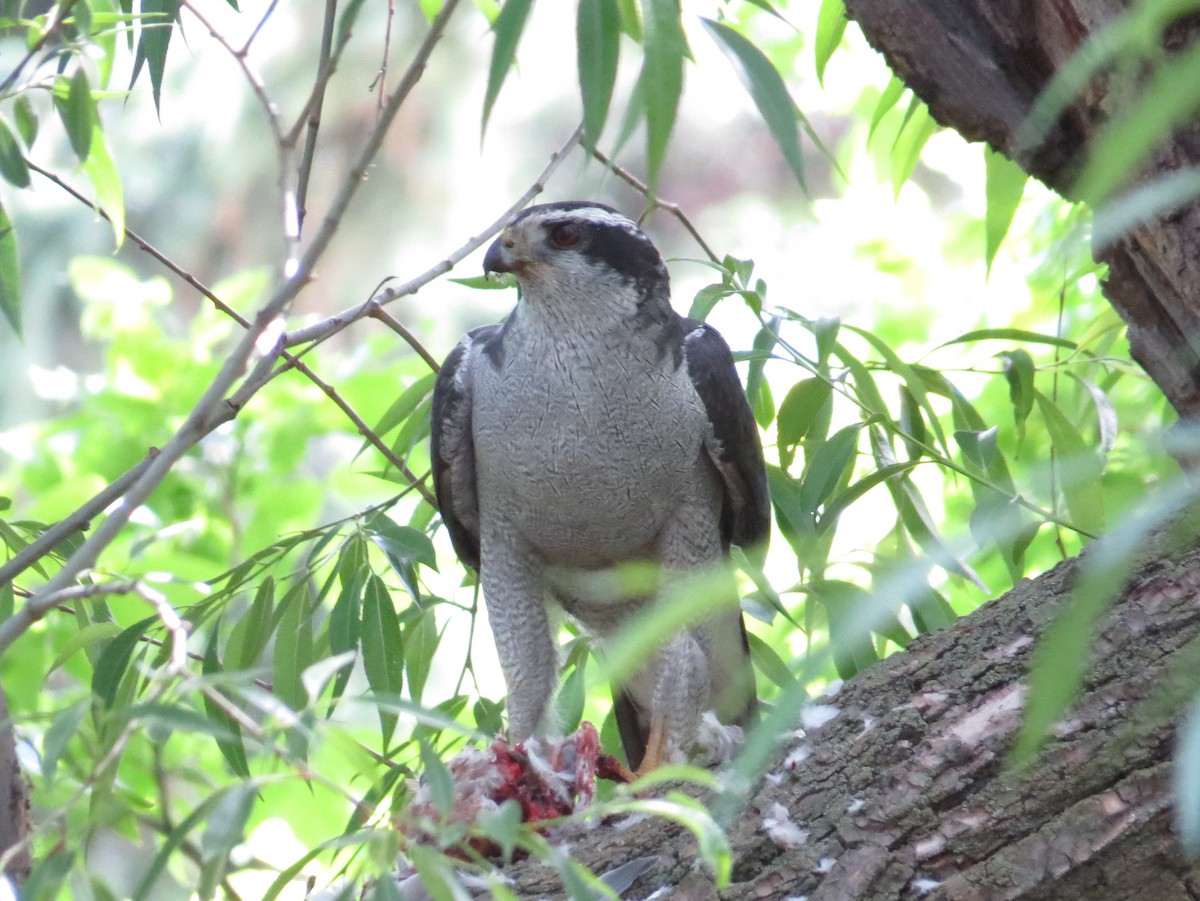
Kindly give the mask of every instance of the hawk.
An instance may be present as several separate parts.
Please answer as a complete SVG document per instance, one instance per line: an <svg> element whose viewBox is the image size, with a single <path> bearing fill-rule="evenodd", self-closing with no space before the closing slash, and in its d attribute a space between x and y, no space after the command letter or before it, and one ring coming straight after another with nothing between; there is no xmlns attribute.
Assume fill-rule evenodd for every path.
<svg viewBox="0 0 1200 901"><path fill-rule="evenodd" d="M466 565L477 568L506 685L510 740L517 743L548 727L547 709L557 682L557 650L546 605L552 601L603 642L653 597L602 598L575 592L561 574L594 572L644 560L660 565L664 578L720 563L732 545L760 545L768 538L770 511L762 448L750 407L724 340L710 325L678 315L670 306L669 273L657 249L636 223L603 203L572 201L532 206L517 216L488 249L484 273L512 273L519 287L518 303L502 323L474 329L449 354L435 382L432 411L432 457L437 499L455 550ZM704 712L712 709L723 724L744 724L757 705L742 612L728 608L672 636L636 674L614 690L615 715L629 767L643 773L692 750Z"/></svg>

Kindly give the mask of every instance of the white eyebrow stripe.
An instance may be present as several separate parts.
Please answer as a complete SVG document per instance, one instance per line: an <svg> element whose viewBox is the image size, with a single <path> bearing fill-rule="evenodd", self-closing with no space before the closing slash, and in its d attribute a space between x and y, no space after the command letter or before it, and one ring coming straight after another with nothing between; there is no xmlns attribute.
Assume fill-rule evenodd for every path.
<svg viewBox="0 0 1200 901"><path fill-rule="evenodd" d="M539 212L530 218L540 224L548 220L565 219L577 219L587 222L603 225L616 226L632 234L642 234L641 230L636 223L624 215L595 207L584 207L571 209L549 209Z"/></svg>

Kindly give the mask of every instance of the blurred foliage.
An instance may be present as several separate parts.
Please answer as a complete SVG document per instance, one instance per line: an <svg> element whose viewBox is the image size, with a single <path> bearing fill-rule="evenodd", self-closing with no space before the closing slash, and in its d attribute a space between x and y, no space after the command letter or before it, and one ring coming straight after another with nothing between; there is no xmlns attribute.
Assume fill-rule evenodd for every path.
<svg viewBox="0 0 1200 901"><path fill-rule="evenodd" d="M397 829L421 771L437 792L442 758L502 730L503 689L476 657L478 592L451 556L434 508L314 382L290 371L184 458L111 545L82 587L138 583L138 592L81 594L35 624L0 659L0 669L37 805L36 866L27 898L302 897L309 873L324 887L389 873L401 849L436 897L461 897L455 866L487 872L485 862L444 857L467 827L444 829L438 848L409 845ZM713 279L691 299L691 316L734 309L754 335L737 353L767 449L778 536L766 563L737 559L762 697L780 701L768 723L791 721L806 692L853 673L1068 556L1143 505L1149 489L1176 472L1154 437L1173 419L1159 392L1127 356L1123 325L1099 294L1100 273L1088 253L1089 210L1028 189L1014 165L987 151L972 178L984 180L985 213L958 213L957 237L934 252L978 263L979 280L1021 259L1028 296L950 340L928 340L934 314L914 291L906 308L877 308L870 322L805 317L804 283L786 284L723 252L705 260ZM147 263L125 233L124 189L108 142L122 130L121 98L146 82L160 113L187 99L172 83L168 51L193 4L77 0L38 10L7 4L5 58L16 60L0 87L0 306L11 330L50 315L23 292L12 209L37 228L43 171L67 179L78 165L114 232L117 256L71 240L67 276L81 342L102 365L58 368L38 375L49 408L0 435L0 533L10 558L177 431L219 370L240 327L178 279L141 276ZM863 153L896 196L929 173L924 151L938 130L925 107L896 80L863 90L825 144L792 96L811 68L830 87L849 40L841 0L790 9L766 2L726 2L707 20L669 0L581 0L575 25L584 144L639 165L651 191L671 169L672 140L693 41L708 37L732 66L779 158L799 184L811 184L812 148L838 173ZM431 373L427 362L379 331L357 342L306 347L305 360L413 474L427 473ZM615 751L604 659L567 623L560 704L565 725L593 718ZM461 11L494 36L481 117L485 127L515 65L537 49L520 44L534 4L515 0ZM729 850L712 814L677 793L652 803L616 791L597 810L656 813L686 824L715 872L729 874ZM517 846L555 865L572 895L588 898L593 877L502 811L476 828L511 853ZM212 293L249 318L277 279L272 252L220 272ZM73 535L0 590L0 615L8 619L79 544ZM1134 528L1077 615L1094 622L1144 533ZM857 245L860 264L905 280L919 265L885 244ZM1088 629L1061 631L1038 679L1055 684L1060 660L1082 660ZM333 54L352 53L361 2L349 2L324 34ZM752 777L776 739L766 728L752 739L739 771ZM1028 748L1070 698L1071 682L1064 697L1048 688ZM214 232L193 237L196 256L217 239L220 199L196 220ZM690 615L680 604L639 635L644 644ZM1113 176L1097 162L1088 172L1090 191L1105 193ZM427 0L399 15L431 22L443 6ZM634 88L618 90L622 58L636 58ZM294 37L315 54L320 28ZM717 790L711 775L692 769L688 777ZM641 124L645 148L625 149ZM1184 744L1197 744L1194 711ZM1194 773L1181 790L1200 797ZM1145 35L1139 18L1121 35ZM254 196L270 196L266 173Z"/></svg>

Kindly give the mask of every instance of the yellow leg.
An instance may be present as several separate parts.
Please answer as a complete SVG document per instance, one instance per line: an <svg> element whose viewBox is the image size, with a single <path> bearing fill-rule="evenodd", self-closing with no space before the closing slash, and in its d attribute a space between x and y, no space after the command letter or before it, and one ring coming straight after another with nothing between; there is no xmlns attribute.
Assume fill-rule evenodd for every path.
<svg viewBox="0 0 1200 901"><path fill-rule="evenodd" d="M651 723L646 745L645 753L636 773L638 777L644 776L656 769L662 764L665 754L667 733L665 720L660 714L654 714L651 718Z"/></svg>

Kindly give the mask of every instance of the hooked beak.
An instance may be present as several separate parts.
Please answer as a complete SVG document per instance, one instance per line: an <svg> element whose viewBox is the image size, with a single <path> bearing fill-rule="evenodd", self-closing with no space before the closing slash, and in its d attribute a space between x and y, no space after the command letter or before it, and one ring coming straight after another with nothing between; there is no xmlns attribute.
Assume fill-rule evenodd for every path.
<svg viewBox="0 0 1200 901"><path fill-rule="evenodd" d="M494 273L512 273L518 271L524 267L525 263L514 251L514 241L503 232L491 245L485 255L483 266L485 276Z"/></svg>

